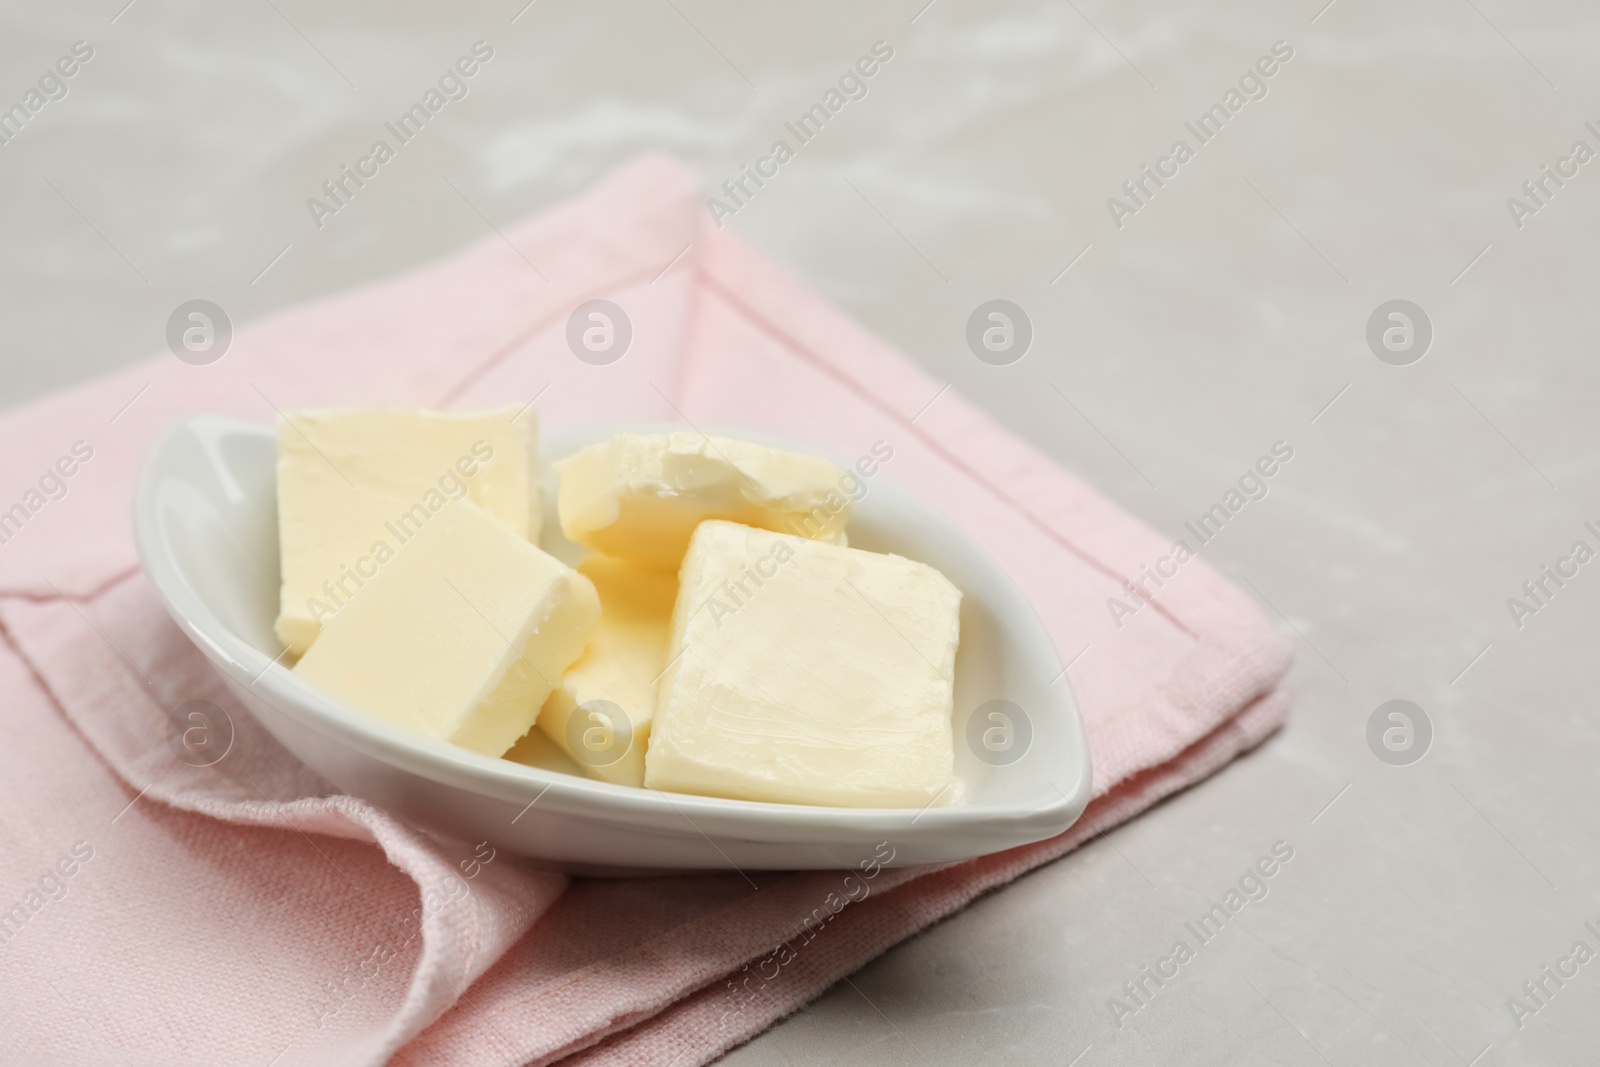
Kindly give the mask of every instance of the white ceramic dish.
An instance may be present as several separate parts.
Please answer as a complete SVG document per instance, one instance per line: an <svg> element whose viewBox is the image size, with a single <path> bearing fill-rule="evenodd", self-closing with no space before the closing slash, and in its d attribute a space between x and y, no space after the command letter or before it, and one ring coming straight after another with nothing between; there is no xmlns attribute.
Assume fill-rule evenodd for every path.
<svg viewBox="0 0 1600 1067"><path fill-rule="evenodd" d="M964 593L955 681L956 796L926 810L848 809L746 802L620 787L554 769L489 758L403 731L321 694L274 660L282 649L272 634L279 589L274 438L271 428L215 417L198 417L173 429L150 453L137 488L134 517L141 559L177 623L212 662L234 694L276 739L329 782L389 809L408 822L473 842L484 840L557 869L599 875L691 870L816 869L856 866L887 840L898 866L960 860L1056 836L1076 820L1090 797L1090 763L1077 709L1058 657L1032 607L994 562L952 526L878 474L854 509L848 530L852 546L903 554L941 569ZM969 720L979 706L997 698L1026 710L1012 726L1012 748L997 755L969 742ZM547 434L541 444L549 484L548 461L617 432L611 428ZM561 539L555 517L547 505L545 549L574 562L582 551ZM1004 724L986 711L970 735L1004 743ZM727 434L763 440L745 430L725 430Z"/></svg>

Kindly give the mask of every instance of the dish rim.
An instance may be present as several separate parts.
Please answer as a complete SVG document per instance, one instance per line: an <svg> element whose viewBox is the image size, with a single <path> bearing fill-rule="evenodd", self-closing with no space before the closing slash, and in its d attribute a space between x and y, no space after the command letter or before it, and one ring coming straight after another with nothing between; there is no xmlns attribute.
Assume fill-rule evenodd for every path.
<svg viewBox="0 0 1600 1067"><path fill-rule="evenodd" d="M742 800L624 786L480 754L408 731L329 697L298 678L291 669L259 649L222 621L163 546L159 483L172 474L170 457L185 441L228 433L273 438L273 427L220 415L195 415L169 428L149 451L140 472L133 501L135 536L139 559L179 628L236 683L258 691L276 710L331 742L345 744L398 770L469 793L580 817L680 832L686 816L702 834L706 825L725 833L747 833L752 820L777 833L760 841L822 840L829 832L904 830L908 815L921 836L997 823L1069 826L1081 815L1092 794L1092 774L1082 717L1070 678L1062 674L1058 702L1078 765L1059 768L1045 778L1059 796L1042 805L988 801L910 808L855 808ZM905 489L888 480L873 487L899 499L893 506L929 515L992 574L993 584L1011 604L1005 613L1024 612L1029 639L1060 659L1038 612L997 561L962 530ZM602 426L562 428L540 434L539 458L542 470L561 449L547 450L548 442L569 437L687 429L681 424L630 424L624 427ZM826 456L826 451L741 427L707 426L707 432Z"/></svg>

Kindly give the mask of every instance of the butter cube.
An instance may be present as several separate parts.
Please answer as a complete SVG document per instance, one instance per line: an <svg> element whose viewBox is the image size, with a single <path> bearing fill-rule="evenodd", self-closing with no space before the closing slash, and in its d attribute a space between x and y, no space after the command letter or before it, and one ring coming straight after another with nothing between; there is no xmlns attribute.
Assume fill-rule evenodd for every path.
<svg viewBox="0 0 1600 1067"><path fill-rule="evenodd" d="M567 669L540 713L537 728L594 778L622 785L643 787L646 748L650 734L659 678L667 661L667 645L678 584L674 573L646 569L614 558L592 555L581 561L576 569L594 583L601 604L600 620L583 655Z"/></svg>
<svg viewBox="0 0 1600 1067"><path fill-rule="evenodd" d="M446 505L397 550L323 626L321 635L294 669L302 678L341 700L396 725L491 756L501 755L531 728L555 681L582 652L597 623L600 607L593 583L466 501Z"/></svg>
<svg viewBox="0 0 1600 1067"><path fill-rule="evenodd" d="M565 536L601 553L657 569L677 569L697 524L708 519L720 519L821 540L841 539L852 501L840 490L850 484L841 468L828 460L723 437L708 437L691 431L647 435L625 434L583 449L553 464L560 475L557 509Z"/></svg>
<svg viewBox="0 0 1600 1067"><path fill-rule="evenodd" d="M707 521L696 529L680 573L680 587L646 762L646 787L748 800L858 807L920 807L934 802L953 783L952 682L959 631L960 592L934 568L901 557L858 550L720 521Z"/></svg>
<svg viewBox="0 0 1600 1067"><path fill-rule="evenodd" d="M451 500L466 498L518 535L537 543L541 515L537 479L535 414L508 408L477 413L442 413L408 410L306 410L285 413L278 425L277 487L281 567L280 611L274 631L294 654L303 654L317 636L321 624Z"/></svg>

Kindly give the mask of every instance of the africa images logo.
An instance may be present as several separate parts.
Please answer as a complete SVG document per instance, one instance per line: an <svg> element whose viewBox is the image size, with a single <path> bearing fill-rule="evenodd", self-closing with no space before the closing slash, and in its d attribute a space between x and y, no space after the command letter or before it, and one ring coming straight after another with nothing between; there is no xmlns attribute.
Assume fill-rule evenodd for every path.
<svg viewBox="0 0 1600 1067"><path fill-rule="evenodd" d="M472 45L469 55L463 55L437 79L436 86L428 88L420 99L391 122L385 122L383 126L394 139L394 146L385 138L375 139L368 153L355 160L354 168L345 163L336 174L322 184L323 199L314 196L307 199L306 206L317 229L323 229L327 218L341 212L365 185L379 174L382 167L397 156L398 149L416 138L429 121L450 103L465 99L470 91L469 81L494 57L494 48L480 39Z"/></svg>
<svg viewBox="0 0 1600 1067"><path fill-rule="evenodd" d="M804 111L795 119L784 123L784 130L796 141L792 147L787 138L776 139L766 154L756 159L752 165L741 165L739 176L722 182L722 197L713 196L706 200L707 209L720 229L724 218L737 214L767 182L777 177L782 167L796 157L798 146L803 146L818 136L828 122L851 102L865 99L869 92L869 81L895 56L894 48L882 39L871 45L870 55L863 55L840 75L835 86L828 89L819 101Z"/></svg>
<svg viewBox="0 0 1600 1067"><path fill-rule="evenodd" d="M1203 146L1220 135L1226 125L1252 101L1264 99L1269 93L1269 81L1295 56L1294 49L1286 40L1275 41L1268 55L1263 55L1237 79L1237 85L1226 90L1220 101L1205 111L1193 122L1185 121L1184 126L1198 146ZM1120 230L1124 227L1126 218L1138 214L1165 184L1179 175L1181 167L1197 156L1197 149L1181 137L1173 142L1168 154L1158 158L1153 168L1147 163L1135 177L1122 182L1123 199L1113 195L1105 201L1111 222Z"/></svg>

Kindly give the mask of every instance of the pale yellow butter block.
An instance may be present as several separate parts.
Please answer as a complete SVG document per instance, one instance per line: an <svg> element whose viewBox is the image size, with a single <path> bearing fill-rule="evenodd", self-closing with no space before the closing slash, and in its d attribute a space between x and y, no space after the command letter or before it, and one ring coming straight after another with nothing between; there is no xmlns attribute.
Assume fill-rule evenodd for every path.
<svg viewBox="0 0 1600 1067"><path fill-rule="evenodd" d="M503 755L503 759L542 769L579 777L583 776L582 768L577 764L539 729L532 728Z"/></svg>
<svg viewBox="0 0 1600 1067"><path fill-rule="evenodd" d="M707 437L691 431L656 434L625 434L581 450L553 464L559 474L558 513L565 536L601 553L658 569L677 569L696 526L706 519L720 519L826 541L842 536L852 503L842 490L853 482L830 460L723 437Z"/></svg>
<svg viewBox="0 0 1600 1067"><path fill-rule="evenodd" d="M579 562L577 569L594 583L601 603L600 620L583 655L563 674L540 714L537 728L594 778L622 785L643 787L645 759L655 705L658 680L667 661L666 651L678 584L674 573L652 570L609 557L592 555Z"/></svg>
<svg viewBox="0 0 1600 1067"><path fill-rule="evenodd" d="M452 499L467 499L522 537L537 543L541 516L537 476L535 415L510 408L474 413L338 409L291 411L279 418L278 431L277 490L281 568L280 610L275 633L297 655L314 642L322 623Z"/></svg>
<svg viewBox="0 0 1600 1067"><path fill-rule="evenodd" d="M500 756L529 730L560 674L581 654L598 621L600 604L593 583L466 501L445 506L326 623L319 638L294 668L298 675L337 698L393 724L491 756Z"/></svg>
<svg viewBox="0 0 1600 1067"><path fill-rule="evenodd" d="M680 572L680 587L646 762L646 787L748 800L859 807L921 807L938 799L953 783L952 695L961 593L935 568L897 556L868 552L719 521L707 521L696 529Z"/></svg>

